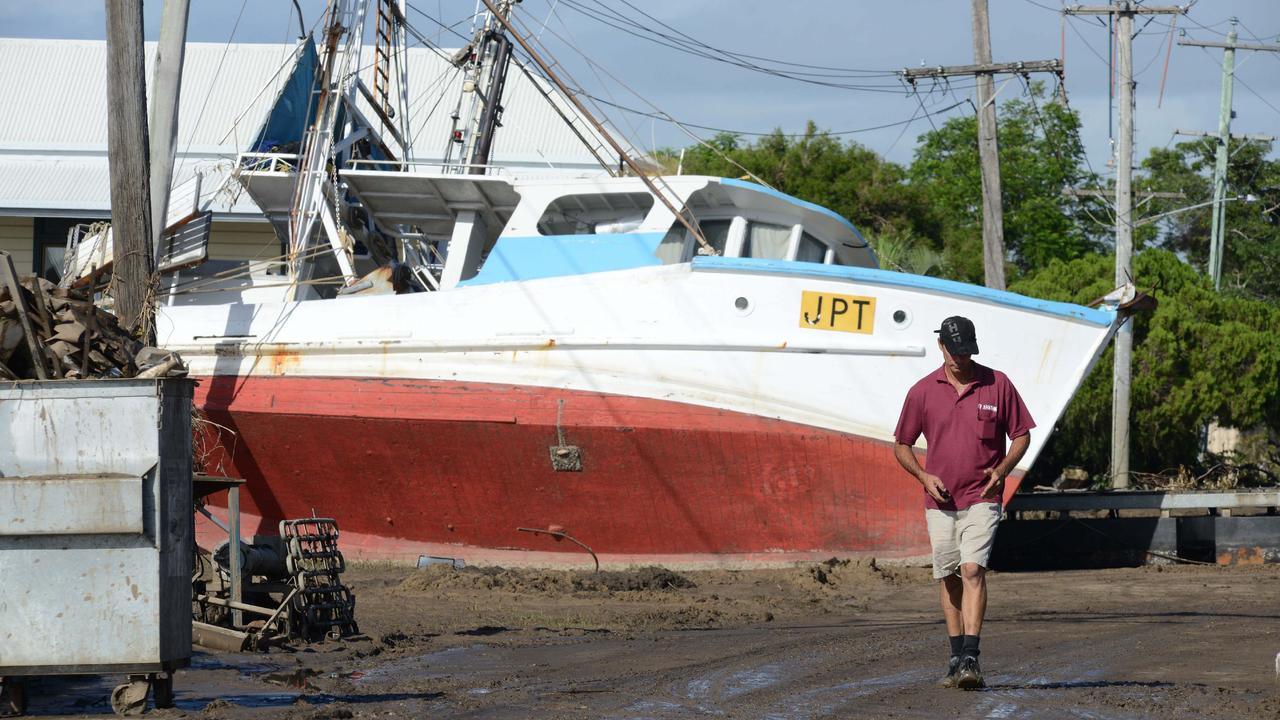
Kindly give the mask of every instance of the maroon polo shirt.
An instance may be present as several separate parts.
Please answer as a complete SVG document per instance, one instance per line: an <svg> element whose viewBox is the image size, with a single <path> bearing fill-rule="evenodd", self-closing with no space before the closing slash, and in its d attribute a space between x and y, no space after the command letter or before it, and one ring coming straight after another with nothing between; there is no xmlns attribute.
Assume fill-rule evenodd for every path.
<svg viewBox="0 0 1280 720"><path fill-rule="evenodd" d="M1006 455L1006 437L1013 439L1028 433L1035 423L1015 387L1004 373L974 363L975 380L959 392L949 383L944 366L918 381L907 394L895 432L896 442L912 446L922 433L927 441L926 472L938 476L950 494L951 502L940 504L925 491L925 507L946 510L961 510L980 502L992 502L981 494L986 481L984 471L1000 462Z"/></svg>

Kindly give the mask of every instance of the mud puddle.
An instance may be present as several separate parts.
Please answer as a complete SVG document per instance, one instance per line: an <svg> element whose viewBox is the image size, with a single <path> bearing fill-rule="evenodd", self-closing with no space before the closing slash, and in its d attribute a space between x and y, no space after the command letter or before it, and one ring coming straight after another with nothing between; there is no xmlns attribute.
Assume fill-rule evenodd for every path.
<svg viewBox="0 0 1280 720"><path fill-rule="evenodd" d="M689 718L706 716L780 718L1082 718L1142 720L1171 717L1280 718L1274 659L1280 648L1280 621L1274 608L1280 568L1176 568L993 575L982 660L990 688L970 694L936 687L946 661L946 641L937 610L937 589L927 570L835 561L779 570L674 572L660 568L598 574L488 568L460 570L438 566L420 570L379 565L354 565L348 572L365 638L260 654L199 654L175 679L176 709L153 712L155 717L312 719L360 717L575 718ZM32 685L30 708L35 716L111 717L106 697L122 677L46 678Z"/></svg>

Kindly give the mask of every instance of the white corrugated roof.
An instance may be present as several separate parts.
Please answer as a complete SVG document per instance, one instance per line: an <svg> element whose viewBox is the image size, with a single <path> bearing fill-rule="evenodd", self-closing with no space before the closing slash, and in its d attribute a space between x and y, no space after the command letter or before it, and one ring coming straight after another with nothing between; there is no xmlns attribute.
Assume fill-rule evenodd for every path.
<svg viewBox="0 0 1280 720"><path fill-rule="evenodd" d="M109 209L106 133L105 41L0 38L0 78L5 89L0 99L0 213L31 212L35 213L102 212ZM287 75L295 47L290 45L189 43L186 53L180 106L175 184L186 179L199 167L206 175L203 190L210 194L225 176L236 153L246 150ZM552 165L564 172L595 174L602 172L592 156L523 73L513 69L507 80L502 125L495 140L492 162L519 172L545 174ZM462 80L443 57L426 48L411 48L407 54L415 158L429 161L441 159L451 126L450 117ZM223 196L211 206L215 211L256 214L256 209L243 194L237 202ZM155 43L148 43L146 53L149 76ZM363 75L371 75L367 48ZM441 94L445 99L427 116Z"/></svg>

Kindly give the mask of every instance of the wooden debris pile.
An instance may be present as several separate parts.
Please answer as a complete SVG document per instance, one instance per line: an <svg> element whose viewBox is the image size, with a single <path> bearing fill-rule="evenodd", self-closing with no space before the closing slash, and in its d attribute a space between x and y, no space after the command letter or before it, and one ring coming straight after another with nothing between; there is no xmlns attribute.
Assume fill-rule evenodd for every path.
<svg viewBox="0 0 1280 720"><path fill-rule="evenodd" d="M176 354L145 346L122 328L114 315L95 306L87 291L60 288L42 278L28 277L18 281L18 293L15 298L11 282L0 283L0 380L157 377L185 374L185 367Z"/></svg>

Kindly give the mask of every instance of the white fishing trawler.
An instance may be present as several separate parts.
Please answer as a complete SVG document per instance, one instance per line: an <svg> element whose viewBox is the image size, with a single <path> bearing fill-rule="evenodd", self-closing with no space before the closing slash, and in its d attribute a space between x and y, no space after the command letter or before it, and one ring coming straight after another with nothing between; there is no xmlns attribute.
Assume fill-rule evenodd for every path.
<svg viewBox="0 0 1280 720"><path fill-rule="evenodd" d="M209 470L246 478L248 529L269 533L279 519L320 512L338 517L348 555L378 557L452 556L475 562L562 563L580 560L579 548L555 542L566 536L590 547L605 563L744 564L854 555L906 556L927 554L920 487L900 472L892 453L892 432L907 388L940 364L933 330L950 314L972 318L983 340L981 362L1008 373L1040 425L1014 479L1034 463L1051 429L1124 316L1115 304L1088 308L878 268L875 254L852 224L832 211L748 181L700 176L650 176L629 160L630 176L571 179L510 177L487 164L514 37L505 20L511 4L493 8L472 44L456 55L474 101L459 114L455 162L429 168L413 162L395 130L389 86L369 90L356 78L365 1L335 0L320 51L303 53L295 76L317 100L305 106L305 135L267 137L281 102L239 165L239 181L282 235L282 274L181 276L168 288L199 287L203 292L174 296L156 318L160 344L180 351L201 383L197 400L211 420ZM379 37L403 33L403 14L396 2L379 2ZM393 54L378 44L374 68Z"/></svg>

